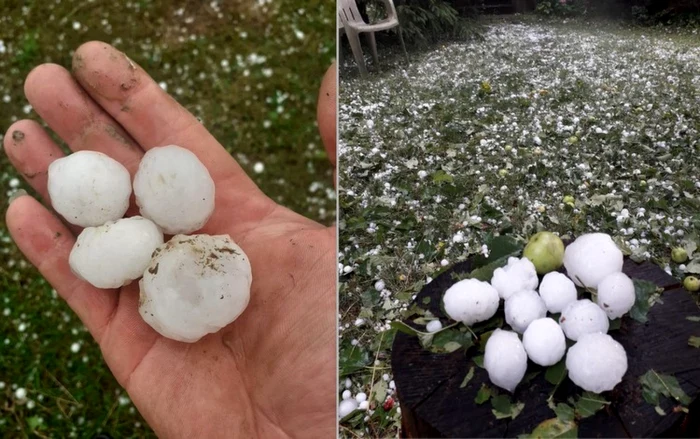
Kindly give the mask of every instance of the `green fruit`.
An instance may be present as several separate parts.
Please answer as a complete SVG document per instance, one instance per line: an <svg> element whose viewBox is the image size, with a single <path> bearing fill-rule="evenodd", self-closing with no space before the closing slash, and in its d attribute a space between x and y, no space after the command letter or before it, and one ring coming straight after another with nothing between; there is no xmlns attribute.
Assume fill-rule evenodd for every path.
<svg viewBox="0 0 700 439"><path fill-rule="evenodd" d="M563 263L565 249L562 240L556 235L550 232L539 232L531 237L523 252L523 256L529 259L534 265L538 274L544 274L558 269Z"/></svg>
<svg viewBox="0 0 700 439"><path fill-rule="evenodd" d="M688 259L688 255L686 250L684 248L680 247L675 247L677 248L672 249L671 257L674 262L679 264L684 262Z"/></svg>
<svg viewBox="0 0 700 439"><path fill-rule="evenodd" d="M506 152L510 152L512 149L513 148L512 145L508 144L506 145L505 146L505 150Z"/></svg>
<svg viewBox="0 0 700 439"><path fill-rule="evenodd" d="M691 276L689 276L684 279L683 283L684 289L685 287L688 291L695 292L696 292L700 290L700 281L697 277Z"/></svg>
<svg viewBox="0 0 700 439"><path fill-rule="evenodd" d="M568 140L571 145L573 145L577 144L579 140L578 137L574 136L571 136Z"/></svg>
<svg viewBox="0 0 700 439"><path fill-rule="evenodd" d="M505 169L500 169L498 173L500 175L498 176L505 177L508 173L509 172Z"/></svg>

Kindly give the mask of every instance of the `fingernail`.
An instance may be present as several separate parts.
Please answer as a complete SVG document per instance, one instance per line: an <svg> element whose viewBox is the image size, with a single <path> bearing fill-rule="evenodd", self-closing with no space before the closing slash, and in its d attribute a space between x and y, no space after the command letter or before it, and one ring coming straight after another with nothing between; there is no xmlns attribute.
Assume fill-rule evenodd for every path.
<svg viewBox="0 0 700 439"><path fill-rule="evenodd" d="M23 189L19 189L13 193L9 198L8 204L9 204L13 203L16 199L20 198L20 197L28 195L27 191Z"/></svg>

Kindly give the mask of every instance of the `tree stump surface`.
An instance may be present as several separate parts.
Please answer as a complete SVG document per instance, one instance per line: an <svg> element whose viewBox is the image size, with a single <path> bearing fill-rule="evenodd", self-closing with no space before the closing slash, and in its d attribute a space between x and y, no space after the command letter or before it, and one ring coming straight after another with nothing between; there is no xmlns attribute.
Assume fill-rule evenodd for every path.
<svg viewBox="0 0 700 439"><path fill-rule="evenodd" d="M638 264L626 258L622 269L630 278L650 281L665 289L661 297L664 303L657 303L649 310L647 323L641 324L624 315L619 329L609 334L624 346L628 357L628 372L614 390L603 394L610 404L591 417L581 420L578 429L578 437L635 437L678 436L699 437L697 401L691 405L691 415L673 412L674 402L662 396L661 407L667 412L666 416L657 415L653 406L644 401L639 377L651 369L661 373L675 376L683 390L695 401L700 391L700 349L687 346L690 335L700 335L700 323L687 320L687 316L700 316L700 311L692 296L680 286L680 282L650 262ZM523 411L513 420L497 420L488 401L478 406L474 400L483 382L493 388L484 369L475 366L475 375L464 388L459 388L468 371L474 364L470 357L480 354L474 346L465 354L463 349L447 354L433 353L421 346L417 337L397 331L392 350L392 367L402 412L402 437L516 437L530 432L543 421L556 417L546 401L555 386L545 380L544 368L529 362L528 373L540 370L536 377L526 384L521 383L512 398L525 404ZM445 324L450 321L441 309L442 295L455 281L452 275L470 273L471 261L464 261L448 269L423 288L413 302L428 310ZM558 388L556 401L561 402L577 393L577 388L567 377ZM403 322L421 331L425 329L409 320ZM426 306L423 301L428 296L430 300Z"/></svg>

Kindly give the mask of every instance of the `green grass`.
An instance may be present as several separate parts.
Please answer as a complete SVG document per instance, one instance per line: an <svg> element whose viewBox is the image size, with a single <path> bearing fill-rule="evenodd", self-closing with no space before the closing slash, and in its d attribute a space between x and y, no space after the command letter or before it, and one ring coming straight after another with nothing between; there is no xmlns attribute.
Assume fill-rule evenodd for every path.
<svg viewBox="0 0 700 439"><path fill-rule="evenodd" d="M400 406L385 411L381 404L391 395L391 321L402 319L418 291L449 266L481 251L487 235L502 233L524 238L545 229L570 237L593 231L609 232L623 250L637 260L651 260L679 278L700 269L700 253L693 253L694 264L681 265L670 262L670 249L676 246L695 247L700 229L700 183L696 166L700 157L700 46L691 29L651 29L600 21L550 21L526 16L488 21L483 40L447 43L412 55L408 66L398 57L382 60L382 70L361 81L350 58L341 69L339 117L340 292L341 391L348 385L352 394L368 393L371 410L355 412L340 424L343 437L389 437L398 435ZM563 202L568 194L575 199L573 208Z"/></svg>
<svg viewBox="0 0 700 439"><path fill-rule="evenodd" d="M320 80L335 54L335 10L332 3L318 0L298 0L290 2L209 2L145 0L127 2L83 1L4 1L0 18L0 90L0 130L5 131L11 123L22 118L37 118L23 97L23 81L29 71L40 62L53 62L69 67L73 50L83 42L96 39L112 43L146 69L158 81L167 84L167 90L202 121L270 196L296 211L327 224L335 218L332 173L318 135L315 120L317 94ZM103 430L117 437L141 437L153 435L103 363L99 349L65 303L21 256L0 220L0 334L0 437L88 437ZM9 195L15 190L18 176L4 155L0 155L0 182L6 187L0 194L0 204L6 206ZM19 404L14 396L17 388L25 388L30 402ZM264 172L255 174L253 168L258 161L264 164Z"/></svg>

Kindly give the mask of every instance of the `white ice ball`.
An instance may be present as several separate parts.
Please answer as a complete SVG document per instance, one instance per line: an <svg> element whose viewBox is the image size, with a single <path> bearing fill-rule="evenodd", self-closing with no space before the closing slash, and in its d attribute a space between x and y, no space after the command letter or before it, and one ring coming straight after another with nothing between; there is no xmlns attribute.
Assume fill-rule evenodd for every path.
<svg viewBox="0 0 700 439"><path fill-rule="evenodd" d="M633 282L627 275L621 272L617 272L609 275L602 280L598 286L597 293L597 303L607 314L611 320L621 317L631 309L634 305L636 298L635 290Z"/></svg>
<svg viewBox="0 0 700 439"><path fill-rule="evenodd" d="M352 395L351 396L351 391L346 389L347 390L344 390L342 394L342 398L343 400L350 399Z"/></svg>
<svg viewBox="0 0 700 439"><path fill-rule="evenodd" d="M360 403L367 400L367 394L363 392L361 392L357 394L355 398L358 403Z"/></svg>
<svg viewBox="0 0 700 439"><path fill-rule="evenodd" d="M575 284L564 274L557 272L551 272L545 275L539 287L539 293L543 300L547 308L550 313L561 313L565 306L572 302L577 300L577 292Z"/></svg>
<svg viewBox="0 0 700 439"><path fill-rule="evenodd" d="M488 283L474 279L466 279L453 284L445 293L443 298L444 308L449 317L456 321L460 321L467 325L471 325L475 323L487 320L495 314L498 308L499 302L498 292Z"/></svg>
<svg viewBox="0 0 700 439"><path fill-rule="evenodd" d="M598 333L592 333L581 336L577 343L569 349L566 360L566 366L569 378L578 386L587 391L598 393L611 390L620 382L627 370L628 365L626 353L622 345L606 334Z"/></svg>
<svg viewBox="0 0 700 439"><path fill-rule="evenodd" d="M522 343L515 332L496 329L489 338L486 344L484 358L484 366L488 373L490 381L495 385L512 393L524 376L527 368L527 355Z"/></svg>
<svg viewBox="0 0 700 439"><path fill-rule="evenodd" d="M579 286L584 286L597 289L599 283L609 274L622 271L623 263L623 255L610 236L603 233L583 234L565 249L564 263L568 276Z"/></svg>
<svg viewBox="0 0 700 439"><path fill-rule="evenodd" d="M357 409L359 405L357 401L353 399L342 400L339 404L338 411L338 415L341 419L348 415Z"/></svg>
<svg viewBox="0 0 700 439"><path fill-rule="evenodd" d="M576 342L582 335L590 333L607 333L609 326L609 321L605 312L596 304L587 299L582 299L571 303L565 307L560 317L559 322L567 338Z"/></svg>
<svg viewBox="0 0 700 439"><path fill-rule="evenodd" d="M176 235L168 242L157 249L140 283L141 293L139 311L144 320L158 332L165 337L184 342L195 342L206 334L215 332L234 321L245 309L249 301L252 278L250 263L243 250L226 235L213 236L207 235Z"/></svg>
<svg viewBox="0 0 700 439"><path fill-rule="evenodd" d="M442 329L442 325L440 321L441 320L433 320L429 322L428 322L426 326L426 331L430 333L433 333L438 331Z"/></svg>
<svg viewBox="0 0 700 439"><path fill-rule="evenodd" d="M529 259L525 258L518 259L514 257L510 257L506 266L497 268L494 272L491 280L491 284L498 292L500 297L506 300L519 291L528 290L535 290L539 282L535 266Z"/></svg>
<svg viewBox="0 0 700 439"><path fill-rule="evenodd" d="M535 363L542 366L550 366L560 361L563 357L566 351L566 342L564 334L557 322L550 318L541 318L532 322L525 331L523 335L523 345L530 359Z"/></svg>
<svg viewBox="0 0 700 439"><path fill-rule="evenodd" d="M522 334L534 320L545 317L547 312L545 304L541 297L535 291L525 290L514 294L505 302L505 314L506 322L517 332Z"/></svg>
<svg viewBox="0 0 700 439"><path fill-rule="evenodd" d="M194 153L182 147L172 145L159 147L148 150L142 159L134 179L134 190L136 201L142 215L152 220L161 227L166 234L176 234L191 233L203 227L213 213L215 204L215 185L208 171Z"/></svg>
<svg viewBox="0 0 700 439"><path fill-rule="evenodd" d="M163 234L153 222L140 216L136 216L107 223L98 227L87 227L80 234L70 253L69 264L73 272L80 278L99 288L119 288L142 276L150 261L153 253L163 242Z"/></svg>
<svg viewBox="0 0 700 439"><path fill-rule="evenodd" d="M129 206L129 201L132 189L130 175L127 169L118 162L105 154L93 151L79 151L60 159L57 159L48 166L48 191L53 208L70 223L83 227L100 226L109 221L114 221L123 217Z"/></svg>

